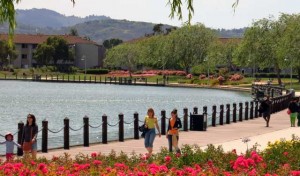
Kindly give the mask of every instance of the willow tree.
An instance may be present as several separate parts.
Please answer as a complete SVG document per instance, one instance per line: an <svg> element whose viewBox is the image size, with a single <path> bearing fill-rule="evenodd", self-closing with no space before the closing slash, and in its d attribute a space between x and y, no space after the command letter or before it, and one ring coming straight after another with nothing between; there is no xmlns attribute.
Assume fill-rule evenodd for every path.
<svg viewBox="0 0 300 176"><path fill-rule="evenodd" d="M172 51L173 57L177 62L181 68L185 70L187 73L189 72L191 67L198 64L203 62L206 57L208 53L209 48L211 44L216 38L216 37L212 31L201 24L196 24L198 25L189 26L185 26L170 33L171 41L173 50Z"/></svg>
<svg viewBox="0 0 300 176"><path fill-rule="evenodd" d="M104 60L104 63L105 67L118 68L127 69L129 72L129 76L132 77L132 72L137 69L138 65L142 64L141 62L140 55L142 50L140 45L135 43L124 43L110 49L108 51Z"/></svg>
<svg viewBox="0 0 300 176"><path fill-rule="evenodd" d="M242 41L235 54L235 63L240 66L249 66L249 63L255 64L255 66L259 66L261 68L274 68L277 76L278 82L279 84L283 83L281 81L280 74L283 67L284 69L284 59L283 55L278 55L278 51L280 48L280 42L282 37L285 30L285 25L279 21L275 21L274 19L267 19L265 18L254 23L252 27L248 28L245 33Z"/></svg>
<svg viewBox="0 0 300 176"><path fill-rule="evenodd" d="M279 43L279 48L277 51L278 55L285 59L282 65L286 67L286 68L293 69L297 70L298 76L298 80L300 83L300 14L286 15L288 14L282 14L279 19L279 22L285 26L285 29L282 35L281 39Z"/></svg>

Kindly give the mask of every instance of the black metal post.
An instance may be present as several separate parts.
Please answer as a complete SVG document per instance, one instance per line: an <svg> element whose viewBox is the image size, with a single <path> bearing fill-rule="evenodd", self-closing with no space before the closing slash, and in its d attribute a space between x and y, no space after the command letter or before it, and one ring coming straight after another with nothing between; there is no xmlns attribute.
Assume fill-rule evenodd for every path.
<svg viewBox="0 0 300 176"><path fill-rule="evenodd" d="M165 110L161 110L161 135L166 135L166 111Z"/></svg>
<svg viewBox="0 0 300 176"><path fill-rule="evenodd" d="M119 140L120 142L124 142L124 116L121 112L119 115Z"/></svg>
<svg viewBox="0 0 300 176"><path fill-rule="evenodd" d="M66 117L64 120L64 149L69 149L70 147L69 146L70 142L69 137L69 119Z"/></svg>
<svg viewBox="0 0 300 176"><path fill-rule="evenodd" d="M193 114L198 114L198 107L195 106L193 109Z"/></svg>
<svg viewBox="0 0 300 176"><path fill-rule="evenodd" d="M42 131L42 151L43 153L47 153L48 151L48 122L47 120L43 120L42 123L42 128L43 126Z"/></svg>
<svg viewBox="0 0 300 176"><path fill-rule="evenodd" d="M249 102L247 102L249 101L245 102L245 120L248 120L249 110Z"/></svg>
<svg viewBox="0 0 300 176"><path fill-rule="evenodd" d="M223 125L224 113L224 105L220 105L220 115L219 124L222 125Z"/></svg>
<svg viewBox="0 0 300 176"><path fill-rule="evenodd" d="M236 109L236 103L233 103L233 122L237 122L236 119L236 114L237 116L236 111L237 107Z"/></svg>
<svg viewBox="0 0 300 176"><path fill-rule="evenodd" d="M226 104L226 124L230 124L230 104Z"/></svg>
<svg viewBox="0 0 300 176"><path fill-rule="evenodd" d="M107 115L104 114L102 117L102 124L103 122L102 127L102 142L103 144L107 144Z"/></svg>
<svg viewBox="0 0 300 176"><path fill-rule="evenodd" d="M212 126L215 127L216 125L216 105L213 105L212 110Z"/></svg>
<svg viewBox="0 0 300 176"><path fill-rule="evenodd" d="M18 144L22 144L22 138L23 134L24 124L21 120L18 124L18 139L17 140ZM17 151L17 156L22 156L23 154L23 150L20 148L18 148Z"/></svg>
<svg viewBox="0 0 300 176"><path fill-rule="evenodd" d="M184 115L183 120L184 125L183 126L183 131L188 131L188 108L185 107L183 110Z"/></svg>
<svg viewBox="0 0 300 176"><path fill-rule="evenodd" d="M239 105L239 121L243 121L243 103L240 102Z"/></svg>
<svg viewBox="0 0 300 176"><path fill-rule="evenodd" d="M254 115L253 113L254 107L254 102L252 100L250 103L250 119L253 119Z"/></svg>
<svg viewBox="0 0 300 176"><path fill-rule="evenodd" d="M84 147L89 147L89 118L86 116L84 116L83 119L84 126L83 131L84 143Z"/></svg>
<svg viewBox="0 0 300 176"><path fill-rule="evenodd" d="M139 115L136 111L134 114L134 139L139 139L139 132L138 128L139 126Z"/></svg>

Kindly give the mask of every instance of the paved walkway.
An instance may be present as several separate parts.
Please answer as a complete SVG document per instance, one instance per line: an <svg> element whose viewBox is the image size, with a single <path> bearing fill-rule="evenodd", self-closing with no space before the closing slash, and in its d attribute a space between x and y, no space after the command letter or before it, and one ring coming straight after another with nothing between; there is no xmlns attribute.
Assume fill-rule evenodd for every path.
<svg viewBox="0 0 300 176"><path fill-rule="evenodd" d="M273 142L282 138L291 139L293 133L300 136L300 127L290 127L289 118L285 110L282 111L271 116L270 127L266 127L262 117L251 120L241 122L233 123L232 124L214 127L209 127L206 132L200 131L181 132L179 144L181 145L186 144L196 144L200 146L204 149L207 145L207 144L222 145L225 151L231 151L232 149L236 149L238 153L244 153L247 148L246 144L242 142L242 138L248 137L250 140L247 145L251 147L257 142L260 146L257 148L264 149L269 141ZM146 153L146 149L144 148L143 139L137 140L130 139L123 142L110 142L107 144L95 144L88 147L73 147L69 150L57 149L51 150L47 153L38 153L38 156L44 156L47 158L52 158L52 156L58 156L67 153L74 157L77 153L89 154L93 152L100 152L107 155L112 149L118 153L122 151L128 154L133 152L142 154ZM159 137L157 136L154 143L154 153L159 151L161 147L167 147L167 140L165 136Z"/></svg>
<svg viewBox="0 0 300 176"><path fill-rule="evenodd" d="M259 143L258 149L262 150L266 147L268 142L274 142L277 140L284 139L288 140L292 138L292 133L300 137L300 127L290 127L289 117L286 112L286 109L271 116L270 127L265 127L265 121L261 117L246 121L228 124L222 126L212 127L208 127L207 131L196 131L180 132L179 146L186 144L194 145L194 144L198 145L204 150L208 144L213 144L216 146L222 145L225 151L230 151L235 148L238 153L244 153L247 149L247 144L243 143L242 139L246 137L251 140L247 143L250 149L255 143ZM89 155L93 152L100 152L104 154L108 154L113 150L118 153L122 151L128 154L134 152L138 154L145 154L146 152L143 139L136 140L132 139L129 139L124 142L108 142L108 144L94 144L89 147L83 147L81 146L73 147L69 150L59 149L49 150L48 153L38 153L39 157L43 156L50 159L54 156L59 156L68 153L73 157L78 154L81 153ZM154 153L158 152L161 147L167 147L168 145L165 135L160 138L157 136L154 143Z"/></svg>

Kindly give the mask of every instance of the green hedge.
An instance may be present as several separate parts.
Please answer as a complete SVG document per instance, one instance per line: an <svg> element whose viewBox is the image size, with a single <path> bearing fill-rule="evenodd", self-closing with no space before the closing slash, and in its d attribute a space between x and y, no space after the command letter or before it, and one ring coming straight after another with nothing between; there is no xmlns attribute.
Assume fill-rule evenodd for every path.
<svg viewBox="0 0 300 176"><path fill-rule="evenodd" d="M109 73L109 70L107 69L87 69L86 73L87 71L87 74L105 74Z"/></svg>
<svg viewBox="0 0 300 176"><path fill-rule="evenodd" d="M277 74L275 73L255 73L255 77L262 78L277 78ZM283 78L290 78L290 74L280 74L280 77ZM291 76L294 78L298 78L298 75L294 74Z"/></svg>

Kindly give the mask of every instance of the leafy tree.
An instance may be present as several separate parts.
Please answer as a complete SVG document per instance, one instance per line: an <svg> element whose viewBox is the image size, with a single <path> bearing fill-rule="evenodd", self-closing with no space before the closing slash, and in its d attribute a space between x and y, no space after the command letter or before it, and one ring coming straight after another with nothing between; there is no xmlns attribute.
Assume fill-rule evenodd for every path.
<svg viewBox="0 0 300 176"><path fill-rule="evenodd" d="M208 50L212 42L212 41L216 40L216 38L212 31L201 24L196 24L198 25L189 26L185 26L170 33L169 35L171 39L173 57L178 63L180 67L186 71L188 73L190 68L193 66L203 62L203 61L206 57L208 53Z"/></svg>
<svg viewBox="0 0 300 176"><path fill-rule="evenodd" d="M119 39L111 38L113 39L104 40L103 45L106 49L109 49L122 43L123 43L123 40Z"/></svg>
<svg viewBox="0 0 300 176"><path fill-rule="evenodd" d="M71 28L70 31L69 35L74 36L79 36L78 33L78 32L76 28Z"/></svg>
<svg viewBox="0 0 300 176"><path fill-rule="evenodd" d="M69 61L74 59L74 56L72 55L72 51L70 51L67 41L60 37L49 37L45 43L39 45L34 53L34 56L33 56L39 64L43 64L48 65L46 64L52 63L55 65L56 65L58 60L62 60L64 62Z"/></svg>
<svg viewBox="0 0 300 176"><path fill-rule="evenodd" d="M282 65L286 66L285 67L285 68L289 68L296 69L298 74L298 80L300 83L300 30L300 14L286 15L288 14L282 14L279 19L280 23L284 24L285 28L281 39L279 43L279 48L277 52L279 56L285 58L285 59Z"/></svg>
<svg viewBox="0 0 300 176"><path fill-rule="evenodd" d="M17 53L15 49L15 46L11 47L9 47L9 45L7 41L0 41L0 66L3 65L8 65L8 64L13 62L17 57ZM8 61L8 57L9 55L9 59Z"/></svg>
<svg viewBox="0 0 300 176"><path fill-rule="evenodd" d="M280 76L281 70L287 66L284 63L285 56L279 53L281 45L280 43L282 39L283 35L286 30L286 25L281 21L276 21L270 18L271 19L264 19L254 22L253 26L247 29L245 33L244 37L240 45L236 51L234 60L238 65L243 66L249 66L251 65L258 66L263 69L273 67L275 70L279 84L283 83L282 82Z"/></svg>
<svg viewBox="0 0 300 176"><path fill-rule="evenodd" d="M153 26L153 31L154 35L162 34L163 32L163 27L162 29L163 25L164 24L159 23L161 24L157 24Z"/></svg>
<svg viewBox="0 0 300 176"><path fill-rule="evenodd" d="M126 69L129 71L129 76L132 77L132 72L138 68L136 67L140 64L142 64L140 57L140 53L141 51L140 46L139 44L131 43L126 43L119 45L108 50L106 57L104 60L104 65L107 67L117 67L121 68Z"/></svg>
<svg viewBox="0 0 300 176"><path fill-rule="evenodd" d="M46 44L48 43L43 43L39 45L38 45L34 53L33 58L36 60L37 64L42 66L43 65L48 65L52 60L53 62L53 57L55 52L55 48L53 46Z"/></svg>

